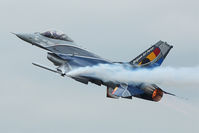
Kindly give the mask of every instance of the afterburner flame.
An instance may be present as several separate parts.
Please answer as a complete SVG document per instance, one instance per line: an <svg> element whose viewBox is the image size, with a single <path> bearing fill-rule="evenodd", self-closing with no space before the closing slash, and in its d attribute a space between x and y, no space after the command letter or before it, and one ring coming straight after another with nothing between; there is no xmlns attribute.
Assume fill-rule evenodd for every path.
<svg viewBox="0 0 199 133"><path fill-rule="evenodd" d="M153 101L157 101L156 102L160 101L163 95L163 91L162 90L158 88L157 90L156 88L153 92L152 97Z"/></svg>

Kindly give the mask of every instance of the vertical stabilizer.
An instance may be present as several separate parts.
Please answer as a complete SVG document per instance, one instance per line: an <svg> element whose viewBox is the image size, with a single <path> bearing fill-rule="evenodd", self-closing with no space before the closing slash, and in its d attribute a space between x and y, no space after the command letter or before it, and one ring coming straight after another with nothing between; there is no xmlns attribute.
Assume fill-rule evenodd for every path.
<svg viewBox="0 0 199 133"><path fill-rule="evenodd" d="M168 44L167 42L160 41L158 42L154 45L145 51L141 54L131 61L129 63L132 65L144 67L153 67L160 66L162 63L173 46Z"/></svg>

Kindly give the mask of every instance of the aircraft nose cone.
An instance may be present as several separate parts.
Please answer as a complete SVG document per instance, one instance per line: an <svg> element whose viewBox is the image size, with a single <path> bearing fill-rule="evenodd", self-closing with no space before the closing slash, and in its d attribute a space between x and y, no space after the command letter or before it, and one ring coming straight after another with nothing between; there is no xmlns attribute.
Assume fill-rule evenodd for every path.
<svg viewBox="0 0 199 133"><path fill-rule="evenodd" d="M14 34L19 38L25 41L27 38L25 34L19 33L12 33Z"/></svg>
<svg viewBox="0 0 199 133"><path fill-rule="evenodd" d="M15 35L19 38L27 42L31 43L32 41L31 35L30 37L28 34L24 33L11 33Z"/></svg>

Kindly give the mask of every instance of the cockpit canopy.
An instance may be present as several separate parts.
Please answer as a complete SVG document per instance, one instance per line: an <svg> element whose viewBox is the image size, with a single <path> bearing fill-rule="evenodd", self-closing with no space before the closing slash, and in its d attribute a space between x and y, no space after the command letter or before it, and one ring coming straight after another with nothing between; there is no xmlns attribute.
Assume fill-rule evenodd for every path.
<svg viewBox="0 0 199 133"><path fill-rule="evenodd" d="M71 39L65 34L63 32L52 30L53 31L48 31L41 33L40 34L44 36L49 38L61 40L73 42L73 40Z"/></svg>

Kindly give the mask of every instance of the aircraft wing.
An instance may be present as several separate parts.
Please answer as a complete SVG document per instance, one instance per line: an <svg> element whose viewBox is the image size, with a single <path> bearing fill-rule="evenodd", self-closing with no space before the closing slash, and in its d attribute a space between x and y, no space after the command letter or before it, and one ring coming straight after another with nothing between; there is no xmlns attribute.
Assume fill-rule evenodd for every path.
<svg viewBox="0 0 199 133"><path fill-rule="evenodd" d="M81 46L77 45L73 40L66 35L64 36L67 36L67 40L65 39L66 40L55 39L51 39L48 41L44 42L40 41L41 42L39 46L41 46L45 48L47 50L52 52L53 53L58 54L69 55L73 55L87 57L100 58L99 56L91 52L90 52ZM42 35L41 38L45 37L45 34L40 34Z"/></svg>
<svg viewBox="0 0 199 133"><path fill-rule="evenodd" d="M57 44L59 45L55 45L47 47L46 48L46 49L52 52L52 53L66 55L72 55L84 57L100 58L99 56L82 48L80 48L80 47L76 45L62 44Z"/></svg>

